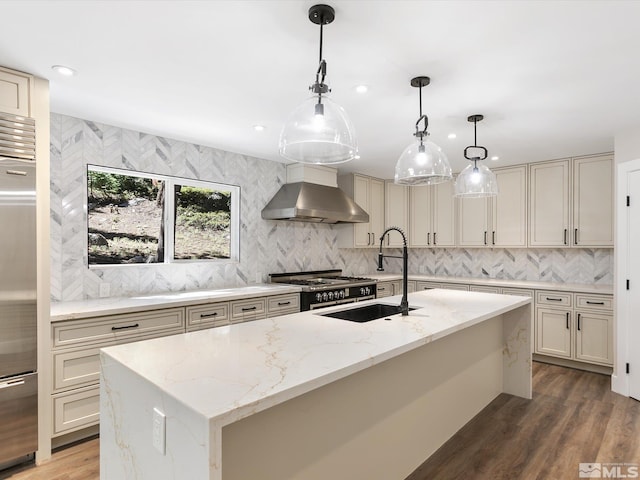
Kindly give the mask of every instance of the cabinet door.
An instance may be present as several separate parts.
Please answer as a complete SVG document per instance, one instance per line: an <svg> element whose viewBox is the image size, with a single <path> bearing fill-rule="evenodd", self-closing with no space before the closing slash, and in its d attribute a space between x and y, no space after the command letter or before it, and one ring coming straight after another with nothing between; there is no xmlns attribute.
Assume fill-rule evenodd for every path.
<svg viewBox="0 0 640 480"><path fill-rule="evenodd" d="M433 230L432 225L432 196L433 192L431 186L417 186L413 187L409 187L410 203L409 242L411 247L426 247L431 245L433 240L432 235Z"/></svg>
<svg viewBox="0 0 640 480"><path fill-rule="evenodd" d="M550 355L558 357L571 358L571 324L572 322L570 310L558 310L543 308L536 309L536 353Z"/></svg>
<svg viewBox="0 0 640 480"><path fill-rule="evenodd" d="M376 288L376 298L382 298L394 295L394 289L393 282L387 281L389 282L378 282Z"/></svg>
<svg viewBox="0 0 640 480"><path fill-rule="evenodd" d="M455 207L454 186L454 182L444 182L431 187L433 194L432 223L433 238L432 245L437 246L455 246Z"/></svg>
<svg viewBox="0 0 640 480"><path fill-rule="evenodd" d="M613 329L612 327L613 319L612 315L601 314L586 312L576 312L576 359L591 362L601 363L609 365L613 365Z"/></svg>
<svg viewBox="0 0 640 480"><path fill-rule="evenodd" d="M379 238L384 230L385 200L385 186L384 181L372 178L370 180L370 207L369 211L370 219L369 226L371 234L371 247L374 248L379 245Z"/></svg>
<svg viewBox="0 0 640 480"><path fill-rule="evenodd" d="M575 159L573 169L573 221L572 244L577 246L594 247L612 247L614 243L613 176L614 166L612 156Z"/></svg>
<svg viewBox="0 0 640 480"><path fill-rule="evenodd" d="M31 76L29 75L10 71L0 68L0 111L3 112L28 117L30 116L30 90Z"/></svg>
<svg viewBox="0 0 640 480"><path fill-rule="evenodd" d="M458 201L458 246L486 246L491 240L488 222L489 206L490 199L485 198L460 198Z"/></svg>
<svg viewBox="0 0 640 480"><path fill-rule="evenodd" d="M385 222L386 228L394 226L403 230L406 234L407 230L408 216L408 187L401 185L397 185L390 181L385 183L385 202L386 206L385 213ZM402 247L403 243L402 236L396 231L391 231L387 236L384 243L385 246L394 247Z"/></svg>
<svg viewBox="0 0 640 480"><path fill-rule="evenodd" d="M370 178L358 175L354 175L353 182L354 180L354 201L370 215L370 223L357 223L353 225L354 231L354 247L366 247L371 246L372 240L370 230L370 224L372 215L370 201Z"/></svg>
<svg viewBox="0 0 640 480"><path fill-rule="evenodd" d="M499 191L498 195L492 201L493 206L492 213L493 227L490 242L493 245L501 247L523 247L527 245L526 226L526 166L495 170Z"/></svg>
<svg viewBox="0 0 640 480"><path fill-rule="evenodd" d="M530 165L530 201L529 224L529 246L564 246L569 244L569 222L570 218L569 211L570 206L569 199L569 160L536 164Z"/></svg>

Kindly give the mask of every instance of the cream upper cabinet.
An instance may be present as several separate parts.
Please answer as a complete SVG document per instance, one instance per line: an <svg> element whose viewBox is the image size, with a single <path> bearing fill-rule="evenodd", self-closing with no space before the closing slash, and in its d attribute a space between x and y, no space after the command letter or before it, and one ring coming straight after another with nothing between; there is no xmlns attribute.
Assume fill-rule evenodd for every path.
<svg viewBox="0 0 640 480"><path fill-rule="evenodd" d="M511 168L495 169L499 191L498 195L492 201L492 214L491 245L498 247L527 247L527 241L527 174L527 169L525 165Z"/></svg>
<svg viewBox="0 0 640 480"><path fill-rule="evenodd" d="M565 160L550 162L546 162L530 165L530 193L529 236L529 246L568 246L570 241L569 235L570 223L569 201L570 195L570 160Z"/></svg>
<svg viewBox="0 0 640 480"><path fill-rule="evenodd" d="M433 194L431 186L414 186L409 188L409 208L410 212L409 217L409 243L411 247L427 247L432 245L433 225L432 219L433 215Z"/></svg>
<svg viewBox="0 0 640 480"><path fill-rule="evenodd" d="M369 214L369 223L341 224L338 231L338 243L340 248L374 248L379 242L379 238L384 228L385 196L385 186L382 180L358 174L350 174L339 177L338 182L339 187L352 197L356 203Z"/></svg>
<svg viewBox="0 0 640 480"><path fill-rule="evenodd" d="M530 165L529 246L534 247L613 247L613 175L614 167L612 155L578 158Z"/></svg>
<svg viewBox="0 0 640 480"><path fill-rule="evenodd" d="M491 211L489 198L460 198L457 200L458 206L458 240L457 244L460 246L485 246L490 244L491 240L490 213Z"/></svg>
<svg viewBox="0 0 640 480"><path fill-rule="evenodd" d="M453 195L453 182L445 182L430 186L415 186L409 188L409 242L411 247L431 247L438 246L447 247L455 245L455 199Z"/></svg>
<svg viewBox="0 0 640 480"><path fill-rule="evenodd" d="M403 230L407 235L408 231L408 194L409 187L393 183L393 181L385 181L385 229L393 226L398 227ZM388 233L383 242L383 246L392 247L403 247L403 241L402 237L396 230Z"/></svg>
<svg viewBox="0 0 640 480"><path fill-rule="evenodd" d="M614 246L614 217L613 213L614 187L613 177L614 165L612 156L595 157L575 159L573 165L573 220L572 245L580 247L599 247Z"/></svg>
<svg viewBox="0 0 640 480"><path fill-rule="evenodd" d="M0 112L8 113L27 117L31 117L30 106L31 86L34 78L30 75L0 67Z"/></svg>
<svg viewBox="0 0 640 480"><path fill-rule="evenodd" d="M527 197L526 166L518 166L493 170L497 179L499 192L496 197L480 198L459 198L458 203L458 246L526 247L527 243L526 227Z"/></svg>

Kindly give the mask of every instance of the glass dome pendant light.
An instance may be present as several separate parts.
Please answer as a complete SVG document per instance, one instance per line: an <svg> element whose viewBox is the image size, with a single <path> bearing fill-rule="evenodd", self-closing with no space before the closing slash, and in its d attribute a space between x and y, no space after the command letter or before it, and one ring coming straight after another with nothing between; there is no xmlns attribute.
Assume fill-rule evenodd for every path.
<svg viewBox="0 0 640 480"><path fill-rule="evenodd" d="M474 145L466 147L464 151L465 158L473 162L463 169L456 179L454 187L454 196L471 198L496 196L498 193L498 186L496 176L489 168L482 164L478 165L478 162L486 159L488 155L487 148L477 145L477 122L484 120L482 115L477 114L469 116L467 120L474 123ZM475 156L469 156L469 149L476 149Z"/></svg>
<svg viewBox="0 0 640 480"><path fill-rule="evenodd" d="M430 77L420 76L411 79L411 86L419 88L420 116L415 125L416 130L413 135L417 138L402 153L396 164L394 183L404 185L427 185L441 183L452 179L452 171L447 156L438 145L428 139L428 117L422 113L422 87L430 84ZM420 131L419 124L424 121L424 128Z"/></svg>
<svg viewBox="0 0 640 480"><path fill-rule="evenodd" d="M331 100L327 95L331 90L325 82L326 78L327 66L326 62L323 58L323 26L332 23L335 17L335 11L330 5L314 5L309 10L309 18L311 22L320 26L319 66L316 72L315 82L308 88L313 94L291 113L281 131L279 142L279 155L296 162L319 164L332 164L345 162L354 159L358 152L353 125L343 108Z"/></svg>

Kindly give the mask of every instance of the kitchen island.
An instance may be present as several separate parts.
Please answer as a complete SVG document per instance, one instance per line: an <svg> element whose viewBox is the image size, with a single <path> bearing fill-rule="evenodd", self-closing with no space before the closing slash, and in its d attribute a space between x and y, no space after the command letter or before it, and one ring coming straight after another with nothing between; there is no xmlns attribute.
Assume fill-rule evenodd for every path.
<svg viewBox="0 0 640 480"><path fill-rule="evenodd" d="M501 392L531 398L531 298L434 289L408 295L410 306L415 308L406 318L398 314L361 324L323 316L321 314L373 303L398 304L400 297L311 311L107 348L101 351L101 479L279 480L292 479L403 479Z"/></svg>

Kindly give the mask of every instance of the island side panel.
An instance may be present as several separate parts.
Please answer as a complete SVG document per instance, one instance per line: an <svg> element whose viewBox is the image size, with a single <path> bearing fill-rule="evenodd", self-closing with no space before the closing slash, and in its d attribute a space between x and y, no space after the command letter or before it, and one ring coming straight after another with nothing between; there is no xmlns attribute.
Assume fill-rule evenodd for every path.
<svg viewBox="0 0 640 480"><path fill-rule="evenodd" d="M219 480L219 472L212 471L209 466L211 452L209 447L210 433L208 420L189 409L102 351L101 355L100 410L100 480L171 480L180 479ZM158 408L166 417L166 454L161 454L153 445L153 408Z"/></svg>
<svg viewBox="0 0 640 480"><path fill-rule="evenodd" d="M503 382L503 392L529 399L532 399L532 364L533 342L533 313L532 303L523 306L503 314L503 367L504 373Z"/></svg>
<svg viewBox="0 0 640 480"><path fill-rule="evenodd" d="M224 427L222 431L222 471L224 480L303 480L350 479L384 480L405 478L429 456L501 392L503 387L503 318L498 316L362 371Z"/></svg>

